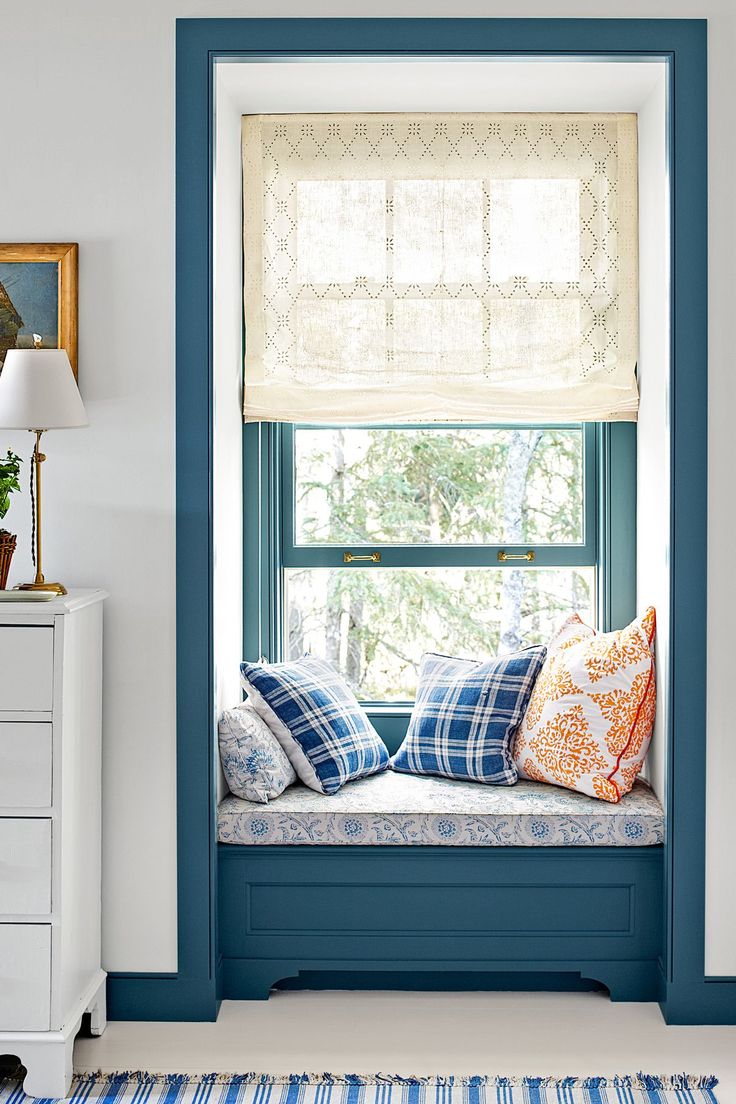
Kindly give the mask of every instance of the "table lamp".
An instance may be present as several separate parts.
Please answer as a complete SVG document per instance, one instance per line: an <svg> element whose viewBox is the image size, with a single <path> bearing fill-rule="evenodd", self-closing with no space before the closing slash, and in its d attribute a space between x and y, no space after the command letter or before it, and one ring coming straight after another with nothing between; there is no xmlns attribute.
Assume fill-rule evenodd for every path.
<svg viewBox="0 0 736 1104"><path fill-rule="evenodd" d="M35 559L36 575L34 581L15 588L20 590L43 591L65 594L67 590L61 583L46 583L42 570L42 515L41 464L47 458L40 450L41 435L46 430L85 426L88 421L67 354L64 350L35 349L12 349L7 352L0 378L0 428L29 430L35 434L36 440L32 459L35 478Z"/></svg>

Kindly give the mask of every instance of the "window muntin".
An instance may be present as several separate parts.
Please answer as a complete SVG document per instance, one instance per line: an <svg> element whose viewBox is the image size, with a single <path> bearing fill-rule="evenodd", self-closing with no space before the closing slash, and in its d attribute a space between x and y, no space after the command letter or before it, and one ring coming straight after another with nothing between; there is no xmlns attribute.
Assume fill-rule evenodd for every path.
<svg viewBox="0 0 736 1104"><path fill-rule="evenodd" d="M589 622L595 619L595 568L519 568L457 567L383 568L378 566L360 570L349 568L292 568L285 570L284 591L285 627L285 657L295 659L307 652L325 657L341 671L359 698L371 701L406 701L414 698L422 652L429 651L484 660L500 653L547 642L565 616L577 611Z"/></svg>

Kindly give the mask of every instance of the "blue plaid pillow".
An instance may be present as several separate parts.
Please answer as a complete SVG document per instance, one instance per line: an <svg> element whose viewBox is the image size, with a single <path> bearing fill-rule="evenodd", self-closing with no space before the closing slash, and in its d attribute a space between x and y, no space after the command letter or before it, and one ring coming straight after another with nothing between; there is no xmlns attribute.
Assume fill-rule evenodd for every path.
<svg viewBox="0 0 736 1104"><path fill-rule="evenodd" d="M300 779L314 790L333 795L345 782L387 769L389 756L387 749L347 684L328 662L307 655L299 660L280 664L241 664L242 681L251 703L277 738Z"/></svg>
<svg viewBox="0 0 736 1104"><path fill-rule="evenodd" d="M416 700L406 737L390 763L394 770L410 773L435 775L490 784L511 785L517 781L517 770L512 757L512 742L523 717L536 679L544 662L547 648L538 646L482 663L427 653L422 657Z"/></svg>

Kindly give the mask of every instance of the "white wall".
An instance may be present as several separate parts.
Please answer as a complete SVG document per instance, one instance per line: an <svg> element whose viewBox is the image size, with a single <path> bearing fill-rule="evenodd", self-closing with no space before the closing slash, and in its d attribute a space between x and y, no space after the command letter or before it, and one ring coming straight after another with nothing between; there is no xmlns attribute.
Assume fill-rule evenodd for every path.
<svg viewBox="0 0 736 1104"><path fill-rule="evenodd" d="M736 375L732 371L731 300L736 278L732 185L735 152L732 107L736 94L734 59L736 8L728 0L566 0L555 7L547 0L311 0L112 0L103 6L96 0L4 0L2 7L2 79L6 124L0 172L0 241L78 240L81 246L80 383L91 417L90 429L48 436L47 557L48 570L72 583L105 585L111 592L106 621L104 955L108 969L165 970L175 966L174 719L174 346L173 341L174 271L174 16L185 16L602 16L709 17L711 78L711 463L710 584L712 600L709 747L709 970L736 974L736 945L730 937L736 901L729 848L736 831L736 812L728 780L736 774L736 744L731 733L736 697L728 647L734 606L730 562L736 526L730 509L732 413L736 407ZM27 526L23 509L14 509L7 520L24 533ZM29 452L29 441L0 433L0 446L19 443ZM22 576L28 573L27 544L18 552Z"/></svg>

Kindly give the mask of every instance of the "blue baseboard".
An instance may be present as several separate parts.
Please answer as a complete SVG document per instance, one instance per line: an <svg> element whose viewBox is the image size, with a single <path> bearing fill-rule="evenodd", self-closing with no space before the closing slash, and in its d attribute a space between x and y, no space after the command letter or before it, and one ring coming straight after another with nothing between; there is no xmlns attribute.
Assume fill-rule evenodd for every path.
<svg viewBox="0 0 736 1104"><path fill-rule="evenodd" d="M285 979L278 984L279 989L292 990L336 988L350 990L453 991L538 991L579 992L600 990L604 984L573 971L488 972L390 971L352 969L343 971L303 970L295 977ZM214 1022L222 999L212 982L179 978L176 974L145 974L111 973L108 977L108 1019L113 1020ZM666 1000L660 1000L663 1016L669 1025L707 1024L712 1025L729 1025L736 1022L736 982L732 979L713 979L700 983L670 984ZM242 993L241 964L230 963L228 971L230 984ZM640 999L652 1000L654 980L646 977Z"/></svg>
<svg viewBox="0 0 736 1104"><path fill-rule="evenodd" d="M659 1003L667 1025L736 1025L736 982L733 978L715 979L679 983L671 982L667 988L666 997Z"/></svg>
<svg viewBox="0 0 736 1104"><path fill-rule="evenodd" d="M217 998L214 979L187 979L174 974L109 973L107 984L107 1011L109 1020L168 1021L199 1021L212 1022L216 1020L220 1003Z"/></svg>

